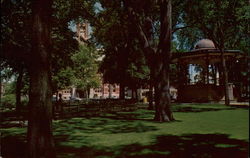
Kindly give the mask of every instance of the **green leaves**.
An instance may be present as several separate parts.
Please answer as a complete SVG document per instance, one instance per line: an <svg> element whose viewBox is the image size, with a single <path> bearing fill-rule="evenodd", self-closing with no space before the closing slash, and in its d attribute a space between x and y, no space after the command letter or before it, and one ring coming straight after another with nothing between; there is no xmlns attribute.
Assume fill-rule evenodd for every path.
<svg viewBox="0 0 250 158"><path fill-rule="evenodd" d="M184 21L187 25L191 25L195 28L199 30L204 34L202 38L208 38L214 41L217 47L224 47L231 48L236 45L234 43L243 39L241 34L244 34L240 28L243 23L244 26L244 20L241 19L246 18L243 10L244 6L247 6L245 1L242 0L238 1L230 1L224 0L222 1L190 1L186 4L186 8L184 11Z"/></svg>
<svg viewBox="0 0 250 158"><path fill-rule="evenodd" d="M73 73L72 68L68 67L64 68L66 69L61 69L57 74L53 76L52 81L54 86L57 86L53 88L56 90L59 89L63 89L72 85L72 79L74 74Z"/></svg>
<svg viewBox="0 0 250 158"><path fill-rule="evenodd" d="M81 44L79 47L79 51L76 52L71 58L74 64L73 65L73 69L74 75L73 80L73 84L79 88L85 89L98 87L100 85L101 81L100 77L98 73L98 62L97 60L99 56L97 55L99 54L98 51L91 47L84 44Z"/></svg>

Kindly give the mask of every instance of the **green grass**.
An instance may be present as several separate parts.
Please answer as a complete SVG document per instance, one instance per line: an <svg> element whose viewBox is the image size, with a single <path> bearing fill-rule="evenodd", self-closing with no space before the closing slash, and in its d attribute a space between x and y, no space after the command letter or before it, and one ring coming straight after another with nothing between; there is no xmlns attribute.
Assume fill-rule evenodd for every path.
<svg viewBox="0 0 250 158"><path fill-rule="evenodd" d="M146 110L144 106L136 111L126 112L105 113L98 117L80 117L54 121L54 135L58 157L125 157L123 158L132 157L165 157L166 155L170 157L233 157L237 158L242 157L246 157L248 149L249 131L249 118L248 109L236 108L215 104L204 104L200 105L192 104L173 105L174 116L176 121L169 123L157 123L152 120L155 111ZM25 136L26 129L15 127L9 128L1 129L2 137L7 139L12 137L21 138Z"/></svg>

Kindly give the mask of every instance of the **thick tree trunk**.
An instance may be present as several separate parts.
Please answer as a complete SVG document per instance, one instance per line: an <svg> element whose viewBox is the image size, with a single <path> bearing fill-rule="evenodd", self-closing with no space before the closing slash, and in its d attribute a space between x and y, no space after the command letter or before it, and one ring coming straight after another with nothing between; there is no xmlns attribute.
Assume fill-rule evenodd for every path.
<svg viewBox="0 0 250 158"><path fill-rule="evenodd" d="M21 106L21 94L22 84L23 74L23 70L24 69L20 68L16 84L16 111L19 112L20 112Z"/></svg>
<svg viewBox="0 0 250 158"><path fill-rule="evenodd" d="M169 70L169 66L165 64L159 64L159 67L162 67L158 74L157 83L156 81L155 88L155 115L154 120L161 122L166 122L173 121L174 119L170 106L171 102L170 92L169 77L169 73L168 75Z"/></svg>
<svg viewBox="0 0 250 158"><path fill-rule="evenodd" d="M124 4L128 11L128 15L135 24L135 29L137 29L139 40L145 53L147 57L148 63L150 63L153 61L154 64L158 64L157 68L155 69L155 66L151 67L155 70L153 80L155 81L158 80L155 84L155 105L156 111L155 116L155 120L160 121L169 121L174 120L172 113L170 109L169 78L169 68L171 53L171 32L172 34L171 27L171 0L160 0L161 12L161 29L160 42L158 46L157 54L153 46L151 38L150 30L146 31L148 34L144 31L139 22L138 23L139 17L137 20L135 15L136 13L132 6L133 1L129 1L125 0ZM157 60L154 60L158 54ZM166 75L163 73L167 73Z"/></svg>
<svg viewBox="0 0 250 158"><path fill-rule="evenodd" d="M52 104L51 100L52 94L50 82L50 78L48 70L44 68L40 68L39 70L37 67L36 71L38 72L31 72L30 75L30 79L31 81L30 86L31 90L30 94L29 111L28 136L28 146L29 154L28 152L30 158L45 157L54 157L54 143L52 133Z"/></svg>
<svg viewBox="0 0 250 158"><path fill-rule="evenodd" d="M174 120L170 107L171 100L170 95L169 73L170 69L171 51L171 0L162 0L161 3L160 9L161 15L160 13L161 28L160 41L158 49L158 54L156 72L156 79L155 90L156 96L155 101L156 99L155 108L156 108L155 115L155 120L158 121L163 122L167 121L168 122Z"/></svg>
<svg viewBox="0 0 250 158"><path fill-rule="evenodd" d="M49 23L51 14L51 10L52 0L34 0L32 6L33 23L32 38L32 58L30 62L29 72L30 76L30 95L29 108L28 131L28 158L41 158L39 157L49 158L56 157L54 149L54 142L52 132L52 89L51 84L50 61L50 53L49 49L50 45L50 30Z"/></svg>

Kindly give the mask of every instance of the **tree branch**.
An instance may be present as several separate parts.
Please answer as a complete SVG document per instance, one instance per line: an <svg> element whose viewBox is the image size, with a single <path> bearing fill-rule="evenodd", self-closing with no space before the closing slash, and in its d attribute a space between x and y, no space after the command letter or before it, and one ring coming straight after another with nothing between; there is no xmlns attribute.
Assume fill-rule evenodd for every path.
<svg viewBox="0 0 250 158"><path fill-rule="evenodd" d="M188 25L186 26L175 28L172 30L172 33L174 33L179 30L188 28L192 27L192 25Z"/></svg>

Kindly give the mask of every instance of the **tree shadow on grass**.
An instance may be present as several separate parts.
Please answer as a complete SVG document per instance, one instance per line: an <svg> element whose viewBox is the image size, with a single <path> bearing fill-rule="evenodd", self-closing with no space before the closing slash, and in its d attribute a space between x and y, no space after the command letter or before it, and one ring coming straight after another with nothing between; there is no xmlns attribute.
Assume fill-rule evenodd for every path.
<svg viewBox="0 0 250 158"><path fill-rule="evenodd" d="M1 139L1 156L3 156L3 158L26 158L26 155L25 151L27 150L27 145L25 139L25 138L26 137L18 135L20 136L9 136L2 138Z"/></svg>
<svg viewBox="0 0 250 158"><path fill-rule="evenodd" d="M174 104L173 106L172 104L172 108L171 106L173 112L204 112L215 111L226 110L230 110L243 109L248 110L249 108L249 106L230 105L230 106L221 105L213 104Z"/></svg>
<svg viewBox="0 0 250 158"><path fill-rule="evenodd" d="M161 135L156 137L154 142L149 145L133 144L118 146L107 147L101 146L92 146L85 143L80 144L80 146L70 145L67 146L56 143L56 151L59 158L116 158L225 158L246 158L248 155L248 147L249 143L241 140L229 138L228 135L220 134L189 134L180 136L172 135ZM2 139L1 143L2 149L2 156L5 158L24 158L26 154L26 144L24 140L19 137L15 136L10 136ZM55 138L57 142L65 141L68 136L64 135Z"/></svg>
<svg viewBox="0 0 250 158"><path fill-rule="evenodd" d="M114 146L113 148L95 147L90 147L86 146L79 148L70 147L62 146L58 146L57 149L59 157L65 157L65 155L70 155L75 158L85 157L90 158L106 157L119 158L167 158L212 158L246 158L248 153L248 144L247 142L235 139L230 139L227 135L219 134L193 134L189 135L178 136L170 135L164 135L156 137L156 142L150 145L133 144L122 146Z"/></svg>
<svg viewBox="0 0 250 158"><path fill-rule="evenodd" d="M210 107L212 108L206 107L201 107L203 106L198 107L190 106L186 106L182 107L180 104L180 106L176 106L173 108L173 112L204 112L215 111L226 110L230 110L235 109L230 107L226 108L214 108Z"/></svg>

